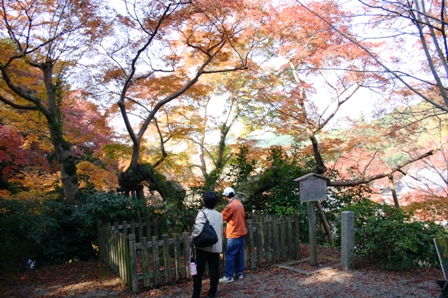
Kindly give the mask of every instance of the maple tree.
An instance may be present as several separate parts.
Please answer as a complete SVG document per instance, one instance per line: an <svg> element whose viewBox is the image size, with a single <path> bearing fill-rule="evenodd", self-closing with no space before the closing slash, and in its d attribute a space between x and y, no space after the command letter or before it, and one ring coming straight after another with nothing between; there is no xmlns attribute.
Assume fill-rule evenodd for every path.
<svg viewBox="0 0 448 298"><path fill-rule="evenodd" d="M358 71L381 74L388 77L384 81L387 93L386 100L383 106L383 114L400 105L410 108L415 99L422 99L432 105L434 109L426 109L426 113L420 113L420 119L414 118L414 122L417 123L428 117L437 117L441 112L446 114L446 92L443 86L443 79L446 73L446 53L444 29L444 22L442 18L444 9L440 2L434 2L430 9L424 7L427 3L420 1L409 3L378 1L380 2L359 1L362 5L349 7L351 14L337 14L351 24L352 32L344 32L343 28L316 8L298 1L301 6L326 24L342 38L356 46L371 58L371 62L366 69L358 69ZM364 183L385 177L391 178L393 174L412 162L428 157L438 151L440 147L433 147L381 174L349 182L334 182L334 185L351 185L359 183ZM356 25L372 27L377 31L365 30L362 36ZM415 61L416 57L421 62L422 68L415 69L415 63L406 63L410 61ZM409 52L409 46L414 41L421 47ZM369 40L377 40L381 37L381 42L377 42L375 47L369 46L373 43L365 44ZM357 8L363 9L363 18L356 12ZM409 108L406 112L410 115L418 115ZM384 49L391 51L389 56L381 53ZM396 32L389 36L383 32ZM393 131L397 130L397 126L390 126ZM392 18L396 22L389 22Z"/></svg>
<svg viewBox="0 0 448 298"><path fill-rule="evenodd" d="M120 170L119 159L109 155L106 147L112 145L117 142L118 137L111 127L111 123L108 120L108 112L101 113L97 105L87 100L82 92L76 91L68 92L61 106L61 112L64 114L63 121L64 132L66 140L72 145L72 151L76 160L77 166L77 174L82 177L79 187L85 187L87 182L95 190L110 191L117 183L117 176Z"/></svg>
<svg viewBox="0 0 448 298"><path fill-rule="evenodd" d="M15 179L17 172L22 168L29 167L33 165L41 165L49 167L47 160L43 157L42 150L40 150L37 144L31 144L27 145L19 130L12 126L0 124L0 166L1 164L0 182L3 196L8 196L10 192L6 190L11 187L11 183L14 183L17 178Z"/></svg>
<svg viewBox="0 0 448 298"><path fill-rule="evenodd" d="M125 190L139 189L139 184L144 181L148 183L151 190L156 190L165 198L179 191L172 183L155 170L156 162L152 164L140 163L142 143L150 125L158 125L156 117L160 111L174 100L187 93L204 74L232 72L247 69L249 55L258 41L256 28L260 15L258 1L193 1L176 2L168 1L152 1L149 5L140 1L124 2L123 14L117 14L113 29L122 42L111 43L105 38L101 45L103 52L109 58L99 61L104 67L104 75L101 84L110 88L118 95L118 107L125 125L126 130L132 142L132 154L129 168L119 176L120 187ZM162 137L160 144L165 144Z"/></svg>
<svg viewBox="0 0 448 298"><path fill-rule="evenodd" d="M251 127L247 125L243 127L241 123L254 118L257 106L252 94L256 89L254 85L256 81L257 69L256 65L251 65L249 69L243 72L235 72L224 74L209 75L196 84L188 95L180 99L181 105L175 109L179 115L176 122L177 132L177 139L185 142L191 156L190 167L197 170L195 175L200 179L193 185L206 190L214 190L218 187L223 188L226 178L226 170L229 162L241 145L256 142L245 139L247 135L257 127L253 125Z"/></svg>
<svg viewBox="0 0 448 298"><path fill-rule="evenodd" d="M308 139L311 143L309 152L314 155L317 173L325 173L327 169L326 162L331 161L331 154L341 149L341 144L348 140L318 137L343 105L362 88L380 93L390 94L389 98L399 97L404 93L388 89L389 84L394 82L384 72L372 71L378 65L378 61L372 58L371 52L382 48L384 44L357 40L353 42L355 34L352 21L356 15L333 2L309 2L305 5L298 1L278 6L277 13L282 15L281 21L272 22L272 31L278 39L277 51L287 62L277 75L279 81L265 90L266 94L265 101L276 112L272 122L278 131L292 135L298 140ZM364 170L363 175L355 177L348 181L330 181L329 186L351 186L367 183L385 177L391 178L394 173L399 171L409 164L434 154L440 147L433 147L418 154L376 175L368 175L372 172ZM329 105L324 105L325 99L331 99ZM396 126L391 125L388 130L396 130ZM384 137L392 135L384 132ZM315 84L320 79L321 84Z"/></svg>
<svg viewBox="0 0 448 298"><path fill-rule="evenodd" d="M296 142L308 139L312 145L312 149L309 153L314 155L316 167L315 171L319 174L325 173L327 169L324 162L321 151L322 147L317 136L335 115L341 106L346 103L357 90L364 86L373 88L374 81L369 75L344 71L343 65L348 69L359 65L363 68L367 62L364 54L351 44L340 38L335 38L334 32L323 22L319 20L300 6L292 2L272 7L273 12L269 27L274 40L272 46L279 56L283 58L283 66L272 72L270 76L275 78L267 81L266 85L260 87L260 99L267 107L270 121L268 125L274 128L277 132L293 136ZM330 18L344 27L342 20L334 12L338 11L338 7L333 3L319 3L313 5L320 11L327 11ZM316 100L327 102L327 107L320 112L317 106L309 96L310 94L331 99L327 100L320 98ZM317 205L328 236L330 237L330 230L319 201ZM320 80L322 85L328 88L328 91L317 90L315 86L306 80L315 81Z"/></svg>
<svg viewBox="0 0 448 298"><path fill-rule="evenodd" d="M312 150L316 163L316 172L320 174L325 173L326 169L321 153L319 141L317 136L323 129L337 114L340 108L362 88L381 88L381 77L361 72L353 72L349 70L358 67L367 67L369 61L368 56L350 43L336 37L331 28L299 5L288 3L274 8L273 18L270 24L270 32L274 32L273 37L277 41L273 43L279 57L283 57L283 66L271 72L272 79L260 89L260 100L266 104L271 116L269 126L274 127L277 132L291 135L298 141L309 139L312 145ZM328 12L328 16L335 22L339 22L342 28L348 28L338 16L337 12L342 13L334 3L320 3L313 3L315 9Z"/></svg>
<svg viewBox="0 0 448 298"><path fill-rule="evenodd" d="M2 54L0 58L1 86L0 101L5 104L17 110L37 111L45 117L53 148L60 166L61 178L65 197L68 202L73 203L78 189L78 181L75 160L70 143L64 138L63 117L60 106L67 88L65 78L70 68L81 56L88 46L96 38L95 34L100 24L99 19L94 15L100 2L90 1L75 1L55 0L42 2L36 1L1 1L0 30L0 46Z"/></svg>
<svg viewBox="0 0 448 298"><path fill-rule="evenodd" d="M61 186L58 177L58 164L53 149L45 119L36 111L17 111L7 105L0 107L0 122L2 134L1 149L2 186L4 197L12 193L16 194L22 190L26 190L30 195L42 192L50 192ZM65 139L72 145L73 155L77 164L77 174L81 176L80 186L85 188L86 182L95 189L109 190L112 185L116 185L116 177L118 170L117 158L112 158L106 150L106 146L110 146L114 136L106 120L107 114L101 115L94 104L85 100L79 92L68 92L61 105L61 111L64 115L63 122ZM22 192L20 196L25 196Z"/></svg>

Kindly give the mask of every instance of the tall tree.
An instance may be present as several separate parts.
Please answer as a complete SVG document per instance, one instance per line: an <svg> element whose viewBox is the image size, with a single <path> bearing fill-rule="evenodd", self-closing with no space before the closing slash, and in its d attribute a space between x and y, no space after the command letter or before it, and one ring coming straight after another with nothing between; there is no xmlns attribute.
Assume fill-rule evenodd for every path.
<svg viewBox="0 0 448 298"><path fill-rule="evenodd" d="M335 2L329 1L307 2L306 5L296 1L279 7L283 22L276 23L272 26L281 26L276 30L271 31L277 33L280 41L278 48L281 55L287 58L287 63L292 66L287 70L292 79L281 80L281 89L276 87L279 91L274 98L272 92L267 98L271 105L278 113L283 129L289 130L298 135L306 134L312 145L312 151L315 157L317 173L324 173L327 168L323 154L337 148L342 140L337 141L333 139L319 140L317 136L335 115L343 104L362 88L381 93L388 91L390 79L384 72L372 71L378 66L378 62L370 53L385 46L381 43L373 43L365 40L353 42L352 38L356 32L352 18L356 14L345 10ZM329 185L343 185L348 186L361 184L385 177L389 177L395 172L399 171L409 164L433 154L439 148L431 148L398 164L381 173L369 176L364 175L350 181L331 181ZM333 99L330 105L322 105L324 99ZM319 85L315 83L319 77L323 79ZM394 130L397 126L390 125L389 130ZM390 131L382 136L389 137ZM299 15L301 20L295 17ZM305 24L300 22L306 20ZM289 123L289 126L282 123Z"/></svg>
<svg viewBox="0 0 448 298"><path fill-rule="evenodd" d="M277 71L271 84L267 84L262 88L263 100L273 111L270 125L275 127L278 132L291 135L298 141L307 140L311 143L311 152L314 156L316 164L315 172L322 174L326 172L326 168L319 136L323 130L338 114L340 109L362 89L380 90L384 78L361 71L353 72L352 69L366 69L369 64L369 56L352 44L337 36L332 28L299 5L290 2L279 6L274 9L274 16L270 24L277 52L284 63ZM315 10L327 12L327 17L337 24L345 32L349 32L349 27L339 15L343 13L334 2L317 2L311 4ZM324 147L329 148L333 145L327 142Z"/></svg>
<svg viewBox="0 0 448 298"><path fill-rule="evenodd" d="M78 181L75 161L70 143L64 139L63 120L64 116L61 110L61 102L67 89L66 78L70 73L70 69L76 62L94 39L100 23L95 14L99 2L91 1L71 1L67 0L39 1L7 1L1 0L0 29L0 46L2 54L0 58L1 85L0 98L1 102L18 110L24 110L37 111L45 117L53 147L59 163L65 199L73 204L78 188Z"/></svg>
<svg viewBox="0 0 448 298"><path fill-rule="evenodd" d="M128 1L124 3L125 15L118 14L115 28L120 40L112 43L105 40L102 46L109 59L101 62L105 67L103 85L110 87L121 86L121 90L115 90L118 97L118 106L131 141L133 150L129 168L119 176L120 187L129 189L136 188L143 181L148 181L152 190L158 190L162 197L168 197L172 187L167 186L165 178L154 169L154 165L140 163L142 142L150 125L155 125L156 116L162 108L189 91L204 74L232 72L246 69L248 65L249 55L258 42L256 27L259 23L260 15L256 1L168 1L158 0L148 4L141 1Z"/></svg>
<svg viewBox="0 0 448 298"><path fill-rule="evenodd" d="M214 189L221 184L225 176L225 169L233 155L240 145L246 135L258 127L254 125L242 125L249 122L248 118L253 119L256 115L257 107L253 94L256 90L257 78L257 66L252 64L248 71L209 75L202 79L189 94L188 99L181 100L183 109L176 108L183 118L178 119L179 138L184 140L189 144L190 153L194 159L192 166L197 172L204 189Z"/></svg>

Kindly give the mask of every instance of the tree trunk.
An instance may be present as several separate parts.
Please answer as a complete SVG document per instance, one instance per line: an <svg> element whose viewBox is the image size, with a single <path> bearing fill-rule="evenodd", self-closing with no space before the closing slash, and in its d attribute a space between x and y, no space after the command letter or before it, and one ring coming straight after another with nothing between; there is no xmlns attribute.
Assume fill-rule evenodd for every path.
<svg viewBox="0 0 448 298"><path fill-rule="evenodd" d="M61 177L62 182L63 186L64 195L68 204L77 204L76 195L79 189L78 184L78 179L76 169L76 164L71 150L67 142L63 140L59 145L54 143L56 154L60 163Z"/></svg>
<svg viewBox="0 0 448 298"><path fill-rule="evenodd" d="M54 147L55 153L60 164L61 177L65 199L66 199L67 203L76 204L75 197L78 191L78 179L76 169L76 165L71 146L63 137L63 126L60 108L58 104L62 98L57 97L62 95L57 84L53 85L53 66L51 62L48 62L41 66L44 76L45 87L47 94L48 108L42 111L46 118L47 119L52 143Z"/></svg>
<svg viewBox="0 0 448 298"><path fill-rule="evenodd" d="M121 173L118 178L120 187L119 187L118 192L128 193L131 191L137 191L137 197L143 199L143 187L141 183L145 180L149 185L149 191L157 191L163 199L166 204L165 208L167 207L173 214L173 212L178 216L182 216L185 211L184 201L186 193L181 184L175 181L167 180L166 177L158 172L150 164L138 164L135 170L129 168L124 172Z"/></svg>
<svg viewBox="0 0 448 298"><path fill-rule="evenodd" d="M316 163L316 172L317 174L321 174L326 173L327 169L320 153L320 150L318 141L314 133L312 130L307 128L307 132L313 148L314 159Z"/></svg>
<svg viewBox="0 0 448 298"><path fill-rule="evenodd" d="M400 208L398 200L398 198L394 182L393 176L391 175L388 176L389 181L389 185L391 189L392 196L394 201L394 204L396 208Z"/></svg>
<svg viewBox="0 0 448 298"><path fill-rule="evenodd" d="M317 204L316 204L319 210L320 216L324 226L324 229L327 235L329 241L334 245L334 241L332 236L331 233L330 227L327 220L324 212L320 201L317 201Z"/></svg>

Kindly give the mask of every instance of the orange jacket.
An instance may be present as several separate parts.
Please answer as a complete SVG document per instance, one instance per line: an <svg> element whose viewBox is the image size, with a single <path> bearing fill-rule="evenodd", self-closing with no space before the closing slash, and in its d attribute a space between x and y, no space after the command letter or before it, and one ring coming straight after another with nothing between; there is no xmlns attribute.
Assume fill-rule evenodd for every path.
<svg viewBox="0 0 448 298"><path fill-rule="evenodd" d="M233 198L221 213L223 217L223 219L227 222L226 227L226 238L239 238L247 234L245 219L245 210L243 205L240 201L235 198Z"/></svg>

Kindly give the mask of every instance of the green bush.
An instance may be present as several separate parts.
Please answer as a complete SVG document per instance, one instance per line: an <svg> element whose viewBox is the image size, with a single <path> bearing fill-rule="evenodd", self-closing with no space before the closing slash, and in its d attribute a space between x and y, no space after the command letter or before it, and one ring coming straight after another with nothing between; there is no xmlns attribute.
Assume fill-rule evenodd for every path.
<svg viewBox="0 0 448 298"><path fill-rule="evenodd" d="M410 214L406 213L401 209L386 205L382 205L366 200L344 209L355 213L355 254L373 263L378 264L384 269L395 270L409 270L415 267L439 267L439 261L433 243L433 238L440 237L446 237L448 234L444 228L431 222L424 222L410 221Z"/></svg>
<svg viewBox="0 0 448 298"><path fill-rule="evenodd" d="M36 212L36 201L21 202L16 200L7 200L0 197L0 272L22 271L28 268L28 261L32 258L38 243L42 240L42 233L54 225L54 221L46 221L45 218Z"/></svg>
<svg viewBox="0 0 448 298"><path fill-rule="evenodd" d="M97 257L95 246L97 242L97 221L112 222L136 219L138 214L143 217L153 212L144 201L127 196L110 193L103 193L99 194L86 194L80 197L82 204L78 206L73 206L57 200L36 198L22 201L14 199L6 199L0 198L0 244L0 272L22 271L30 268L30 260L35 267L51 264L57 264L75 260L89 261Z"/></svg>
<svg viewBox="0 0 448 298"><path fill-rule="evenodd" d="M246 212L259 211L266 214L288 215L296 213L305 207L300 202L298 194L298 183L293 180L307 173L298 165L302 164L296 151L288 152L282 148L274 146L270 148L269 155L267 159L269 166L261 170L261 174L254 172L256 163L247 159L247 154L242 148L241 151L231 163L229 178L234 178L233 183L237 191L245 192L248 196L244 202Z"/></svg>

